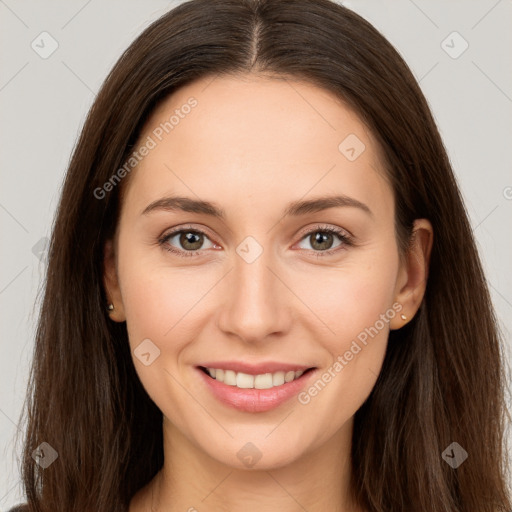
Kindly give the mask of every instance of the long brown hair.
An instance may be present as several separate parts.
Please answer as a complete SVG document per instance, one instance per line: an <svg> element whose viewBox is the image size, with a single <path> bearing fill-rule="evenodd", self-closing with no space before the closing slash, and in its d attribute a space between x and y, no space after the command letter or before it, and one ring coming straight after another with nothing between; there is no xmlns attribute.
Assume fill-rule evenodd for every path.
<svg viewBox="0 0 512 512"><path fill-rule="evenodd" d="M353 440L353 491L360 505L373 512L502 512L512 509L506 482L505 430L508 413L505 405L506 373L497 324L470 225L447 154L423 94L406 64L387 40L359 15L329 0L192 0L176 7L148 27L122 55L101 88L90 111L70 163L57 212L49 250L48 266L27 397L22 474L29 511L125 511L134 493L151 480L163 464L162 415L140 384L131 357L125 325L108 320L102 267L105 241L113 235L118 219L123 181L99 199L97 192L123 164L136 143L146 120L159 102L178 88L201 77L255 72L303 79L337 95L358 113L379 142L396 203L396 237L402 250L406 250L414 219L429 218L435 233L426 292L418 313L407 326L390 334L384 365L372 393L356 413ZM55 449L59 456L46 470L34 462L32 451L45 441ZM445 462L441 453L454 441L468 452L468 459L456 469Z"/></svg>

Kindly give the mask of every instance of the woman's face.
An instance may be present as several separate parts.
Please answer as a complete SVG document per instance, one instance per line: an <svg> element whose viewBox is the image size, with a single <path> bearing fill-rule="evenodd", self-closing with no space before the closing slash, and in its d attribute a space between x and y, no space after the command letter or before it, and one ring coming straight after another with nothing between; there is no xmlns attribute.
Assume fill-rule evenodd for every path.
<svg viewBox="0 0 512 512"><path fill-rule="evenodd" d="M422 258L416 255L410 267L400 264L394 228L394 200L373 138L357 116L329 93L309 84L253 76L205 78L177 91L152 114L135 148L146 146L128 181L116 236L106 259L106 287L116 307L111 319L126 322L136 371L149 395L164 414L164 428L179 432L204 454L233 467L249 467L257 458L260 469L282 466L319 448L336 434L350 432L353 416L374 387L384 358L389 330L404 325L400 313L412 317L422 296ZM217 380L206 374L202 367L215 367ZM315 368L297 377L293 372Z"/></svg>

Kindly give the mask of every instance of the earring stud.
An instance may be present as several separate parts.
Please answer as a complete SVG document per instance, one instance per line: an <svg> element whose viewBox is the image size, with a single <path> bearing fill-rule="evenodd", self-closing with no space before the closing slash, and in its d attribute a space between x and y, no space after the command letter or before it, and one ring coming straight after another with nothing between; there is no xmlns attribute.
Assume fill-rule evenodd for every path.
<svg viewBox="0 0 512 512"><path fill-rule="evenodd" d="M407 321L407 319L406 315L402 314L401 315L401 319L405 321L406 319Z"/></svg>
<svg viewBox="0 0 512 512"><path fill-rule="evenodd" d="M107 307L108 311L112 311L114 310L114 306L113 303L109 303Z"/></svg>

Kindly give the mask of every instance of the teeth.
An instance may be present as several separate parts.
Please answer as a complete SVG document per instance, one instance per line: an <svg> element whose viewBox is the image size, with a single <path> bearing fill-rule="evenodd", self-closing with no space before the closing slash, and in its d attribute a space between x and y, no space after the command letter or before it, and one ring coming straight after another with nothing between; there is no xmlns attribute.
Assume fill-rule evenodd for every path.
<svg viewBox="0 0 512 512"><path fill-rule="evenodd" d="M224 383L229 385L236 386L236 374L235 372L230 370L226 370L224 376Z"/></svg>
<svg viewBox="0 0 512 512"><path fill-rule="evenodd" d="M295 377L295 372L291 371L290 371L286 373L284 378L286 383L293 381Z"/></svg>
<svg viewBox="0 0 512 512"><path fill-rule="evenodd" d="M277 371L279 372L274 373L272 377L272 382L273 386L278 386L284 384L285 380L285 372L281 371Z"/></svg>
<svg viewBox="0 0 512 512"><path fill-rule="evenodd" d="M305 371L290 371L286 372L282 371L257 375L252 375L239 372L238 373L231 370L208 368L208 372L211 377L225 384L244 389L269 389L273 387L279 386L299 378Z"/></svg>
<svg viewBox="0 0 512 512"><path fill-rule="evenodd" d="M236 386L240 388L254 388L254 384L255 378L254 376L242 373L237 373L236 376Z"/></svg>

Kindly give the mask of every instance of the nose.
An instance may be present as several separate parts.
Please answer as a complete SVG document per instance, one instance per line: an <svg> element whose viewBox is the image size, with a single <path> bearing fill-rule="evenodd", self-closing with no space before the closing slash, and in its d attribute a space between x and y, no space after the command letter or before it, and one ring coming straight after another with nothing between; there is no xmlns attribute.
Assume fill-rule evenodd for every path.
<svg viewBox="0 0 512 512"><path fill-rule="evenodd" d="M262 342L271 335L277 336L285 333L291 324L291 318L292 294L283 283L283 279L267 251L264 251L255 261L249 262L237 254L234 257L233 267L224 280L222 294L224 298L218 320L218 326L224 333L236 336L247 343L253 343Z"/></svg>

